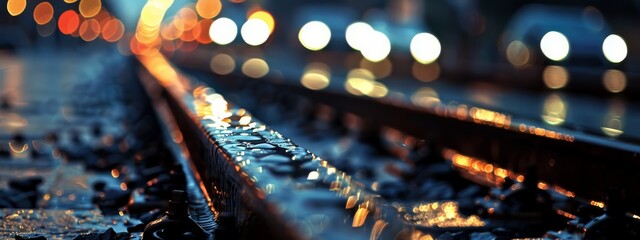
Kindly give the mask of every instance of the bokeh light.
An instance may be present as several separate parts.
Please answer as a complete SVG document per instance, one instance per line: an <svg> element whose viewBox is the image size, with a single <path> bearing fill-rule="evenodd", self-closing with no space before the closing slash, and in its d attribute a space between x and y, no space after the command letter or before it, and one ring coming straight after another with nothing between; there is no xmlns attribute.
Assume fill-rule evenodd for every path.
<svg viewBox="0 0 640 240"><path fill-rule="evenodd" d="M623 38L615 34L611 34L604 40L602 46L602 50L604 55L607 60L613 63L619 63L623 61L626 57L628 51L627 46Z"/></svg>
<svg viewBox="0 0 640 240"><path fill-rule="evenodd" d="M220 75L226 75L232 73L235 68L235 60L231 56L227 54L222 53L216 55L211 59L210 63L210 67L213 72Z"/></svg>
<svg viewBox="0 0 640 240"><path fill-rule="evenodd" d="M11 16L16 16L20 14L25 10L27 2L25 1L27 0L8 0L7 3L7 10Z"/></svg>
<svg viewBox="0 0 640 240"><path fill-rule="evenodd" d="M378 31L374 31L369 34L366 42L365 42L360 50L363 56L368 60L373 62L377 62L381 61L386 58L390 54L391 46L389 38L383 33Z"/></svg>
<svg viewBox="0 0 640 240"><path fill-rule="evenodd" d="M269 25L261 19L256 18L252 18L247 20L243 25L241 29L241 36L244 41L249 45L253 46L257 46L262 44L268 40L270 33Z"/></svg>
<svg viewBox="0 0 640 240"><path fill-rule="evenodd" d="M242 72L247 76L253 78L259 78L263 77L268 74L269 70L269 66L268 65L264 60L257 58L251 58L246 61L242 66Z"/></svg>
<svg viewBox="0 0 640 240"><path fill-rule="evenodd" d="M275 21L272 15L268 12L263 10L259 10L252 13L248 18L249 19L259 19L266 23L269 27L270 34L271 33L272 33L275 27Z"/></svg>
<svg viewBox="0 0 640 240"><path fill-rule="evenodd" d="M313 90L320 90L325 88L329 85L331 76L330 74L330 70L329 66L323 63L313 62L308 65L305 69L303 74L300 80L302 85L307 88Z"/></svg>
<svg viewBox="0 0 640 240"><path fill-rule="evenodd" d="M222 8L222 4L220 0L199 0L196 5L196 10L198 14L199 15L203 18L207 19L211 19L218 15L220 12Z"/></svg>
<svg viewBox="0 0 640 240"><path fill-rule="evenodd" d="M368 24L363 22L355 22L348 26L346 30L345 35L348 45L355 50L360 50L364 44L365 45L368 40L367 36L374 31L372 27Z"/></svg>
<svg viewBox="0 0 640 240"><path fill-rule="evenodd" d="M80 24L79 29L79 34L81 38L85 41L92 41L94 40L100 35L101 31L100 27L101 27L98 21L94 19L86 19Z"/></svg>
<svg viewBox="0 0 640 240"><path fill-rule="evenodd" d="M331 31L327 25L322 22L318 21L312 21L305 24L300 30L298 36L300 43L306 48L313 51L317 51L322 49L327 46L331 38Z"/></svg>
<svg viewBox="0 0 640 240"><path fill-rule="evenodd" d="M543 71L543 81L546 86L551 89L558 89L562 88L566 86L569 80L569 73L564 67L560 66L546 66Z"/></svg>
<svg viewBox="0 0 640 240"><path fill-rule="evenodd" d="M626 75L622 71L614 69L608 69L603 75L603 84L606 90L613 93L617 93L621 92L625 89L627 84L627 80Z"/></svg>
<svg viewBox="0 0 640 240"><path fill-rule="evenodd" d="M79 6L78 6L80 14L84 17L86 18L90 18L96 16L100 11L102 7L102 5L101 0L80 0Z"/></svg>
<svg viewBox="0 0 640 240"><path fill-rule="evenodd" d="M556 61L560 61L564 59L568 56L570 49L569 41L562 33L554 31L550 31L543 36L540 42L540 46L541 50L545 56L551 60Z"/></svg>
<svg viewBox="0 0 640 240"><path fill-rule="evenodd" d="M67 10L61 14L58 20L58 27L60 31L64 34L71 34L76 31L79 25L79 18L77 13L73 10Z"/></svg>
<svg viewBox="0 0 640 240"><path fill-rule="evenodd" d="M213 21L210 19L203 19L199 21L197 26L199 34L195 35L196 39L197 42L201 44L207 44L212 42L211 37L210 39L209 32L210 28Z"/></svg>
<svg viewBox="0 0 640 240"><path fill-rule="evenodd" d="M214 20L210 27L209 31L209 35L212 41L220 45L225 45L230 43L234 41L237 35L238 29L236 23L232 20L228 18L219 18Z"/></svg>
<svg viewBox="0 0 640 240"><path fill-rule="evenodd" d="M413 56L415 60L423 64L427 64L432 62L436 60L439 56L441 52L441 45L438 39L433 35L429 33L420 33L415 35L411 41L410 46L411 55Z"/></svg>
<svg viewBox="0 0 640 240"><path fill-rule="evenodd" d="M115 42L122 38L123 35L125 31L125 29L124 25L120 20L113 18L109 20L102 26L102 28L101 35L104 40L108 42Z"/></svg>
<svg viewBox="0 0 640 240"><path fill-rule="evenodd" d="M440 76L440 67L438 63L422 64L418 62L414 62L414 63L411 70L412 71L412 75L418 80L422 82L431 82L439 78Z"/></svg>
<svg viewBox="0 0 640 240"><path fill-rule="evenodd" d="M39 25L43 25L48 23L49 22L50 22L53 17L54 13L54 10L52 6L49 2L40 2L35 8L33 14L34 21Z"/></svg>
<svg viewBox="0 0 640 240"><path fill-rule="evenodd" d="M507 46L506 53L507 60L514 66L516 67L520 67L527 66L525 65L529 62L530 56L530 52L528 48L523 42L519 41L513 41Z"/></svg>
<svg viewBox="0 0 640 240"><path fill-rule="evenodd" d="M564 100L560 96L556 94L550 94L545 100L543 106L543 112L541 117L545 123L552 125L560 125L565 122L567 110L567 107Z"/></svg>

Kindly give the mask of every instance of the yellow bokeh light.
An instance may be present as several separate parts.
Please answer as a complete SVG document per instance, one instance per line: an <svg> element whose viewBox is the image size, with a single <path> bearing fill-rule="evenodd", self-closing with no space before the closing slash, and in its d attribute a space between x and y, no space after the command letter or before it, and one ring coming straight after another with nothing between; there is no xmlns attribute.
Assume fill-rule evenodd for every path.
<svg viewBox="0 0 640 240"><path fill-rule="evenodd" d="M355 50L359 50L365 45L368 40L367 37L369 33L374 31L372 27L368 24L363 22L356 22L348 26L345 33L345 37L349 46Z"/></svg>
<svg viewBox="0 0 640 240"><path fill-rule="evenodd" d="M304 47L308 49L313 51L317 51L322 49L327 46L331 38L331 32L328 26L322 22L318 21L312 21L305 24L300 30L298 36L299 40Z"/></svg>
<svg viewBox="0 0 640 240"><path fill-rule="evenodd" d="M374 62L378 62L383 60L389 55L391 48L391 44L389 39L384 33L377 31L373 31L367 36L368 42L367 40L363 46L362 45L360 50L363 56L370 61Z"/></svg>
<svg viewBox="0 0 640 240"><path fill-rule="evenodd" d="M253 46L257 46L263 44L269 38L270 32L268 24L261 19L256 18L252 18L247 20L243 25L241 29L241 36L244 41L249 45Z"/></svg>
<svg viewBox="0 0 640 240"><path fill-rule="evenodd" d="M253 78L259 78L263 77L267 75L269 71L269 67L267 63L263 60L258 58L254 58L247 60L242 66L242 72L247 76Z"/></svg>
<svg viewBox="0 0 640 240"><path fill-rule="evenodd" d="M220 12L222 8L222 4L220 0L199 0L196 5L196 10L197 12L202 18L211 19L218 15Z"/></svg>
<svg viewBox="0 0 640 240"><path fill-rule="evenodd" d="M311 63L306 67L304 72L300 80L302 85L307 88L313 90L320 90L325 88L329 85L330 81L330 70L328 65L322 63L314 62L316 63Z"/></svg>
<svg viewBox="0 0 640 240"><path fill-rule="evenodd" d="M86 18L90 18L96 16L100 11L102 7L101 0L80 0L79 7L79 11L82 16Z"/></svg>
<svg viewBox="0 0 640 240"><path fill-rule="evenodd" d="M551 94L545 99L543 107L543 112L542 117L543 121L551 125L560 125L565 122L566 117L567 109L566 105L564 101L560 96L555 94Z"/></svg>
<svg viewBox="0 0 640 240"><path fill-rule="evenodd" d="M429 33L419 33L414 36L410 44L410 48L411 54L417 62L424 64L430 63L436 60L439 56L441 52L441 45L438 39L433 35Z"/></svg>
<svg viewBox="0 0 640 240"><path fill-rule="evenodd" d="M8 0L7 3L7 10L11 16L16 16L20 14L25 10L27 2L25 1L27 0Z"/></svg>
<svg viewBox="0 0 640 240"><path fill-rule="evenodd" d="M275 27L275 21L272 15L268 12L263 10L259 10L251 14L248 18L249 19L259 19L263 21L268 25L270 33L272 33Z"/></svg>

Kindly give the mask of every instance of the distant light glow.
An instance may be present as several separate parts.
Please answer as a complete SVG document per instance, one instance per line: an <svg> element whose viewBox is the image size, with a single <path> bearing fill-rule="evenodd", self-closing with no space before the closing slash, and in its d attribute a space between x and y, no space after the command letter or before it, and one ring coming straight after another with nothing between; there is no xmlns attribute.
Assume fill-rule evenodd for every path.
<svg viewBox="0 0 640 240"><path fill-rule="evenodd" d="M563 67L559 66L548 66L544 68L543 73L543 81L548 88L553 89L558 89L562 88L566 86L569 80L569 74L567 70Z"/></svg>
<svg viewBox="0 0 640 240"><path fill-rule="evenodd" d="M556 94L550 94L545 100L543 106L543 112L541 117L545 123L552 125L560 125L565 122L567 110L567 107L564 100L560 96Z"/></svg>
<svg viewBox="0 0 640 240"><path fill-rule="evenodd" d="M607 60L613 63L620 63L626 58L628 50L624 39L617 35L611 33L604 41L602 46L602 50L604 55Z"/></svg>
<svg viewBox="0 0 640 240"><path fill-rule="evenodd" d="M247 76L253 78L259 78L263 77L267 75L269 71L269 67L267 63L263 60L258 58L254 58L247 60L242 66L242 72Z"/></svg>
<svg viewBox="0 0 640 240"><path fill-rule="evenodd" d="M526 66L530 58L530 52L528 48L523 42L519 41L513 41L507 46L506 53L507 60L514 66L517 67L521 67Z"/></svg>
<svg viewBox="0 0 640 240"><path fill-rule="evenodd" d="M383 60L389 55L391 48L390 40L384 33L377 31L373 31L368 35L368 39L362 47L361 52L364 57L370 61L374 62L378 62Z"/></svg>
<svg viewBox="0 0 640 240"><path fill-rule="evenodd" d="M209 19L213 18L219 14L222 8L222 4L220 0L199 0L196 4L196 10L197 12L202 18Z"/></svg>
<svg viewBox="0 0 640 240"><path fill-rule="evenodd" d="M34 21L39 25L43 25L49 23L53 17L54 13L54 10L52 6L49 2L40 2L35 8L33 14Z"/></svg>
<svg viewBox="0 0 640 240"><path fill-rule="evenodd" d="M439 56L441 52L441 45L438 39L433 35L429 33L420 33L415 35L411 41L410 45L410 49L411 53L415 60L423 64L427 64L432 62L436 60Z"/></svg>
<svg viewBox="0 0 640 240"><path fill-rule="evenodd" d="M8 0L7 3L7 10L11 16L16 16L20 14L25 10L27 2L25 1L27 0Z"/></svg>
<svg viewBox="0 0 640 240"><path fill-rule="evenodd" d="M329 85L330 81L330 71L329 66L323 63L315 62L309 64L306 68L300 80L302 85L307 88L313 90L320 90L325 88Z"/></svg>
<svg viewBox="0 0 640 240"><path fill-rule="evenodd" d="M440 67L438 63L424 64L422 64L418 62L414 62L412 66L412 75L418 80L424 82L430 82L435 80L439 78L440 76Z"/></svg>
<svg viewBox="0 0 640 240"><path fill-rule="evenodd" d="M67 10L61 14L58 20L58 27L60 31L64 34L71 34L76 31L79 25L79 18L77 13L73 10Z"/></svg>
<svg viewBox="0 0 640 240"><path fill-rule="evenodd" d="M80 14L84 17L86 18L90 18L96 16L100 11L102 7L102 5L101 0L80 0L79 6L78 6Z"/></svg>
<svg viewBox="0 0 640 240"><path fill-rule="evenodd" d="M360 50L364 44L365 45L368 40L367 36L374 31L372 27L368 24L363 22L355 22L347 27L345 35L348 45L355 50Z"/></svg>
<svg viewBox="0 0 640 240"><path fill-rule="evenodd" d="M210 67L213 72L217 74L224 75L230 74L235 68L235 60L230 55L226 54L217 54L212 58L210 63Z"/></svg>
<svg viewBox="0 0 640 240"><path fill-rule="evenodd" d="M618 93L623 91L626 87L627 83L627 79L625 73L619 70L611 69L605 72L603 76L603 84L607 91L614 93Z"/></svg>
<svg viewBox="0 0 640 240"><path fill-rule="evenodd" d="M556 61L560 61L564 59L568 56L570 49L569 41L562 33L554 31L550 31L543 36L540 42L540 47L544 55L551 60Z"/></svg>
<svg viewBox="0 0 640 240"><path fill-rule="evenodd" d="M241 29L241 36L244 41L249 45L253 46L257 46L263 44L268 40L270 33L270 29L268 24L261 19L256 18L252 18L247 20L243 25Z"/></svg>
<svg viewBox="0 0 640 240"><path fill-rule="evenodd" d="M322 22L318 21L312 21L305 24L300 30L298 36L299 40L304 47L308 49L313 51L317 51L322 49L327 46L331 38L331 30L327 25Z"/></svg>
<svg viewBox="0 0 640 240"><path fill-rule="evenodd" d="M209 35L214 42L220 45L226 45L234 41L237 35L238 29L236 23L232 20L228 18L219 18L212 23L209 31Z"/></svg>

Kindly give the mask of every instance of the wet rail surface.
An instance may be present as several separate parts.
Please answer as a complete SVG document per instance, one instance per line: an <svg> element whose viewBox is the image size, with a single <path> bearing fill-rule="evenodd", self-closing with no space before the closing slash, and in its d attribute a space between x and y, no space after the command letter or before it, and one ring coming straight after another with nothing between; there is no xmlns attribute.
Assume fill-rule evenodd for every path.
<svg viewBox="0 0 640 240"><path fill-rule="evenodd" d="M481 160L469 157L447 148L432 148L432 153L425 157L447 160L472 178L489 180L489 186L503 185L488 191L462 183L459 177L449 176L450 167L423 160L414 163L418 168L407 171L405 177L415 180L401 179L407 167L356 155L342 159L322 158L317 156L265 125L246 110L230 103L217 91L190 76L185 76L166 62L165 66L148 69L165 87L164 94L182 129L181 139L186 142L216 209L233 225L235 237L252 238L259 236L272 236L282 238L327 238L368 237L376 239L422 237L426 239L440 237L476 238L489 237L539 237L557 234L573 235L577 232L562 232L568 221L578 218L574 213L580 208L593 210L592 214L600 215L609 210L603 210L604 203L595 201L588 202L577 198L573 192L542 182L529 171L527 177ZM247 85L236 97L258 102L249 106L256 112L270 112L271 120L287 118L302 112L284 110L283 107L295 109L306 101L281 93L274 95L274 88L268 84ZM400 178L389 182L376 182L380 172L372 171L378 167L400 174ZM334 124L334 120L327 119L320 110L319 117L328 125ZM279 129L292 129L299 124L289 121L290 126L280 126ZM448 184L458 185L455 195L451 195ZM415 184L423 187L417 195L411 192ZM423 150L418 144L408 144L417 148L415 154ZM302 139L307 145L319 139ZM451 183L432 181L444 177ZM386 133L403 136L392 129ZM324 132L330 136L332 131L330 126ZM587 215L581 214L581 219L591 219ZM235 83L241 85L244 80L236 79ZM328 145L341 145L336 143L324 142ZM631 215L621 218L634 219ZM172 78L157 74L164 73Z"/></svg>
<svg viewBox="0 0 640 240"><path fill-rule="evenodd" d="M182 138L187 144L216 210L221 214L231 217L239 238L248 239L263 236L292 239L342 239L346 237L384 239L400 236L430 236L429 227L441 227L436 232L464 228L480 230L487 224L477 216L466 216L459 214L457 203L450 201L432 201L429 209L424 208L430 203L410 202L393 204L371 190L371 186L357 181L353 177L268 127L245 110L227 102L223 96L191 78L188 86L168 87L164 93L182 130ZM412 208L422 206L425 211L400 214L403 209ZM417 221L420 217L435 216L429 223Z"/></svg>

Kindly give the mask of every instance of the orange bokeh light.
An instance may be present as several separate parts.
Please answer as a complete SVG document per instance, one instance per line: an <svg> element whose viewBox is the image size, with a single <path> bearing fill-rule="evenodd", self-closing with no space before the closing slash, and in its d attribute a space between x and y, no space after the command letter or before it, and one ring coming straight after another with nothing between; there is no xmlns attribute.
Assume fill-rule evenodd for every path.
<svg viewBox="0 0 640 240"><path fill-rule="evenodd" d="M212 41L209 35L209 30L211 25L213 21L209 19L202 19L198 24L201 31L199 32L201 33L196 36L196 40L198 43L205 44L211 43Z"/></svg>
<svg viewBox="0 0 640 240"><path fill-rule="evenodd" d="M196 26L197 24L197 15L193 9L185 7L185 8L180 9L180 11L179 11L174 19L176 26L179 30L186 31L190 30Z"/></svg>
<svg viewBox="0 0 640 240"><path fill-rule="evenodd" d="M222 8L222 4L220 0L199 0L196 5L196 10L199 15L203 18L209 19L213 18L219 14Z"/></svg>
<svg viewBox="0 0 640 240"><path fill-rule="evenodd" d="M26 6L26 0L8 0L7 3L7 10L11 16L16 16L20 14L25 10Z"/></svg>
<svg viewBox="0 0 640 240"><path fill-rule="evenodd" d="M115 42L122 38L123 35L125 31L125 28L123 24L120 20L113 18L105 22L105 23L102 27L102 35L101 35L103 39L108 42Z"/></svg>
<svg viewBox="0 0 640 240"><path fill-rule="evenodd" d="M99 22L95 19L88 19L84 21L83 21L79 28L79 34L82 39L86 41L92 41L96 39L100 34L100 26Z"/></svg>
<svg viewBox="0 0 640 240"><path fill-rule="evenodd" d="M33 17L36 23L40 25L43 25L47 23L52 19L54 14L54 10L52 6L49 2L40 2L35 8L33 13Z"/></svg>
<svg viewBox="0 0 640 240"><path fill-rule="evenodd" d="M58 27L60 31L64 34L71 34L76 31L79 25L79 18L77 13L73 10L67 10L61 14L58 20Z"/></svg>

